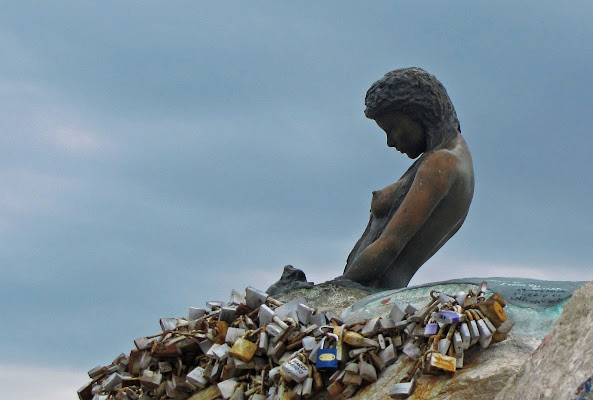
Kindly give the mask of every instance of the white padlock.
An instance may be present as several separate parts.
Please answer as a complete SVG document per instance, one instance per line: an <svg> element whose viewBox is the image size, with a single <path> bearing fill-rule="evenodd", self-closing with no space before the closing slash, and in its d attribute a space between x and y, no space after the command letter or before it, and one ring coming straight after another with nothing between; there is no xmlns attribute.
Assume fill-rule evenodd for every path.
<svg viewBox="0 0 593 400"><path fill-rule="evenodd" d="M293 358L283 364L281 368L282 372L287 376L299 383L303 382L307 378L309 374L309 369L306 364L297 358Z"/></svg>
<svg viewBox="0 0 593 400"><path fill-rule="evenodd" d="M464 323L460 325L460 330L459 332L461 336L463 348L464 351L470 347L471 340L471 336L469 328L467 323Z"/></svg>

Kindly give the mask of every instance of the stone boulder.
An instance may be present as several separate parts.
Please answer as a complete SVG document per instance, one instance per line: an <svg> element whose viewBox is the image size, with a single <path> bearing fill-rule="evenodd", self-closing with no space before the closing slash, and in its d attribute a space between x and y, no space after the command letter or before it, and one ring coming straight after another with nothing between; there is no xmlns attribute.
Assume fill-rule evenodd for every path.
<svg viewBox="0 0 593 400"><path fill-rule="evenodd" d="M583 286L587 282L556 282L525 279L499 278L467 278L380 292L364 296L368 291L349 287L341 288L332 281L309 289L302 289L283 294L283 300L289 300L295 297L304 297L315 306L325 305L329 308L340 308L355 299L359 299L341 311L340 316L346 324L374 317L387 317L394 303L404 307L408 304L423 306L430 301L430 291L435 290L451 293L472 289L476 291L483 280L488 282L488 295L498 291L507 302L506 313L516 324L506 340L483 349L479 346L475 346L466 351L464 358L464 368L451 375L421 375L416 390L410 400L427 399L493 399L509 380L514 377L548 333L561 313L564 306L575 290ZM352 399L359 400L369 400L390 399L389 392L415 364L406 356L401 353L397 362L383 371L377 382L359 391ZM318 400L331 399L326 391L313 397ZM529 396L511 397L503 399L538 398ZM593 372L592 368L585 368L589 375ZM514 390L509 388L509 394Z"/></svg>
<svg viewBox="0 0 593 400"><path fill-rule="evenodd" d="M529 356L516 375L511 378L496 397L497 400L525 399L591 399L591 376L593 372L593 295L593 281L575 292L571 299L564 305L562 313L551 331L545 338L533 354Z"/></svg>
<svg viewBox="0 0 593 400"><path fill-rule="evenodd" d="M267 289L266 293L273 296L290 291L297 289L308 288L312 288L315 284L312 282L308 282L305 274L302 270L295 268L291 265L286 265L283 270L281 278Z"/></svg>

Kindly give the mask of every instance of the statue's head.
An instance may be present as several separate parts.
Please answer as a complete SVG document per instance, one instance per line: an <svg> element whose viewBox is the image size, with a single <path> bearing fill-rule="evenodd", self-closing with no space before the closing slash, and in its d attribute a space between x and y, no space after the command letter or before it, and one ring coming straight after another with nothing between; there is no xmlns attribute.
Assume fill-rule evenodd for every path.
<svg viewBox="0 0 593 400"><path fill-rule="evenodd" d="M421 125L426 136L427 150L431 150L452 138L461 131L454 107L443 85L431 74L420 68L413 67L409 68L399 69L389 72L382 78L373 84L366 93L365 102L366 107L365 112L366 117L375 120L393 112L403 113Z"/></svg>

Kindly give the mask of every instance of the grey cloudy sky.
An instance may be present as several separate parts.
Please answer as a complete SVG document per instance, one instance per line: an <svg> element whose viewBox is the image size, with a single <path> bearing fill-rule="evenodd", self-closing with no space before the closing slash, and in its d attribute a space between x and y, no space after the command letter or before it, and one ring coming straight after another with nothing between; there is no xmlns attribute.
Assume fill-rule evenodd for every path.
<svg viewBox="0 0 593 400"><path fill-rule="evenodd" d="M419 271L412 283L467 276L520 276L560 280L593 280L592 176L593 4L589 1L520 3L507 0L490 4L471 2L269 2L19 1L0 4L0 303L7 326L0 335L0 367L20 365L11 382L27 376L27 368L48 369L77 388L84 382L83 372L129 350L135 337L158 332L158 318L185 315L187 308L211 299L225 299L232 288L269 287L287 263L303 269L317 283L341 274L347 255L367 224L371 192L396 181L412 162L386 146L384 134L363 115L365 90L391 69L418 65L438 77L450 93L474 159L476 190L469 216L459 233Z"/></svg>

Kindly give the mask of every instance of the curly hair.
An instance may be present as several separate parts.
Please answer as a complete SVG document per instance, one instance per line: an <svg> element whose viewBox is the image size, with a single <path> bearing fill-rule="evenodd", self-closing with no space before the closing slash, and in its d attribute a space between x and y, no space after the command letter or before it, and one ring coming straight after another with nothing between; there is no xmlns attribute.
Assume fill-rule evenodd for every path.
<svg viewBox="0 0 593 400"><path fill-rule="evenodd" d="M384 77L372 84L365 96L365 102L366 108L364 112L367 118L376 119L389 112L396 111L402 112L421 124L427 136L427 150L431 150L448 141L461 131L455 110L449 97L443 85L431 74L420 68L413 67L409 68L399 69L387 73Z"/></svg>

